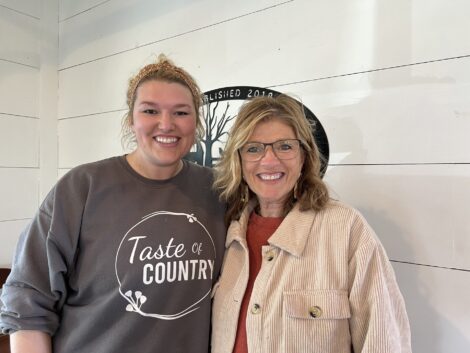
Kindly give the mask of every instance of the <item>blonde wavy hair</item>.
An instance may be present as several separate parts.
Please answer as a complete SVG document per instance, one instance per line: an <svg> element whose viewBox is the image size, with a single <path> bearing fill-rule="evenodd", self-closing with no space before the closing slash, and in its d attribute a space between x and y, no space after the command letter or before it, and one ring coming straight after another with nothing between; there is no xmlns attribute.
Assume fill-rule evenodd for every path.
<svg viewBox="0 0 470 353"><path fill-rule="evenodd" d="M214 188L219 191L221 200L227 202L227 208L226 219L227 223L240 217L242 211L250 199L255 197L242 177L242 168L239 150L249 139L257 124L272 119L278 119L292 128L296 136L301 142L302 149L305 156L301 174L298 180L295 195L293 189L284 207L284 214L288 213L297 201L300 205L300 210L304 211L310 209L319 210L325 207L329 199L329 193L326 185L321 178L321 156L312 133L312 127L305 115L303 107L297 100L285 94L281 94L275 97L264 96L255 98L244 103L239 112L234 124L230 130L229 137L220 161L215 167L215 173Z"/></svg>
<svg viewBox="0 0 470 353"><path fill-rule="evenodd" d="M186 87L190 90L196 113L196 138L202 137L204 133L204 129L201 114L201 108L203 103L203 99L201 91L195 79L186 71L182 68L177 66L162 53L158 57L157 62L144 66L134 77L130 78L127 93L127 103L128 109L122 120L121 127L121 142L123 147L128 148L133 148L136 143L135 135L132 129L133 121L133 114L134 106L137 96L137 89L145 82L153 80L171 83L178 83Z"/></svg>

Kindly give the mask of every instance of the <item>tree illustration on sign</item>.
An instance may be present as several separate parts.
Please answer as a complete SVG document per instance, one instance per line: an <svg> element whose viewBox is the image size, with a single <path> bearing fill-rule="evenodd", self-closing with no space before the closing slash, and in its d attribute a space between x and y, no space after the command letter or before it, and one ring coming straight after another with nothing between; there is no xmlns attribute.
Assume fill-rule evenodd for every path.
<svg viewBox="0 0 470 353"><path fill-rule="evenodd" d="M217 142L223 142L222 139L225 135L228 135L228 123L235 119L236 115L230 115L229 112L230 105L228 101L225 108L220 118L217 114L217 110L219 107L219 101L212 103L208 103L205 108L203 114L205 129L205 133L201 140L197 142L196 151L188 153L187 158L199 164L211 167L213 166L213 162L219 158L213 158L213 145ZM219 156L223 150L219 147Z"/></svg>

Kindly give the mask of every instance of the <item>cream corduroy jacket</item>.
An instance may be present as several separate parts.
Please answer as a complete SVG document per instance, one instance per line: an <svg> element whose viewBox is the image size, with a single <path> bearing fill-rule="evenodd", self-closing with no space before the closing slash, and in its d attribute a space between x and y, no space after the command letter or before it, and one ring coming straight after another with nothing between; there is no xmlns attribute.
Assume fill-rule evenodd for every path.
<svg viewBox="0 0 470 353"><path fill-rule="evenodd" d="M263 248L263 264L255 282L249 305L246 325L249 353L411 353L410 330L403 298L399 290L392 267L380 242L363 217L354 209L336 201L331 201L325 209L319 212L309 211L301 212L296 205L269 240L269 245ZM226 253L220 280L214 290L212 342L212 353L232 353L235 338L240 307L248 279L248 253L245 235L251 206L244 210L239 221L235 221L230 225L226 242Z"/></svg>

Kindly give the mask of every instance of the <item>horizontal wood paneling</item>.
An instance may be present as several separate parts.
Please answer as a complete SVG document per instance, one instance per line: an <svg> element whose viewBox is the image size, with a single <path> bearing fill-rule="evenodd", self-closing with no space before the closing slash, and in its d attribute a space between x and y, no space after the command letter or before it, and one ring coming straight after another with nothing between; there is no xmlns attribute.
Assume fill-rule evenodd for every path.
<svg viewBox="0 0 470 353"><path fill-rule="evenodd" d="M14 168L0 168L0 200L2 200L0 204L0 221L5 221L30 218L34 215L39 205L38 194L39 196L39 173L38 169Z"/></svg>
<svg viewBox="0 0 470 353"><path fill-rule="evenodd" d="M0 113L5 114L20 115L33 117L37 117L38 113L38 97L39 71L38 69L25 66L0 60Z"/></svg>
<svg viewBox="0 0 470 353"><path fill-rule="evenodd" d="M383 243L391 259L402 261L470 270L470 243L468 239L470 232L470 223L468 219L468 200L470 200L470 165L431 165L347 166L329 167L325 179L336 197L352 205L360 210L374 229Z"/></svg>
<svg viewBox="0 0 470 353"><path fill-rule="evenodd" d="M210 6L216 1L200 1L184 6L180 12L175 4L175 11L149 11L147 7L162 6L159 2L144 1L138 6L131 7L127 1L118 6L115 1L104 4L86 16L75 16L76 24L65 22L61 27L62 46L60 67L67 67L107 55L134 48L144 43L156 41L186 32L185 22L190 26L199 19L204 26L203 30L185 35L187 44L179 45L175 43L172 47L200 65L209 64L213 73L201 73L209 86L214 78L216 83L255 79L262 85L271 85L400 65L464 55L468 55L470 45L458 40L470 33L470 24L464 15L470 10L470 4L464 0L458 0L450 6L444 6L443 0L417 1L400 0L391 2L325 1L296 0L273 8L215 26L205 27L211 22L211 14L225 13L225 7L236 14L245 13L253 9L241 6L239 11L226 4L214 12ZM191 16L191 21L173 20ZM439 11L432 13L428 9L440 7ZM167 26L165 15L170 19ZM194 12L181 13L187 9ZM238 8L238 2L232 5ZM153 27L152 21L157 21Z"/></svg>
<svg viewBox="0 0 470 353"><path fill-rule="evenodd" d="M411 327L413 352L440 353L468 353L470 346L470 321L468 313L470 312L470 302L466 298L470 298L470 272L456 271L428 267L394 263L393 266L396 272L398 281L406 302L408 314L410 318Z"/></svg>
<svg viewBox="0 0 470 353"><path fill-rule="evenodd" d="M59 119L78 116L107 112L125 108L127 83L129 78L133 75L137 73L137 68L144 64L142 63L132 65L126 64L126 60L131 59L135 64L139 59L135 58L135 53L132 52L127 55L123 55L112 57L106 60L95 62L85 66L81 66L74 69L59 72L59 90L58 113ZM135 66L131 70L130 66ZM93 76L93 80L89 79ZM75 95L75 99L71 98Z"/></svg>
<svg viewBox="0 0 470 353"><path fill-rule="evenodd" d="M470 125L470 57L465 59L437 62L423 65L400 68L280 87L277 90L296 93L318 117L326 130L329 138L331 151L330 164L383 163L470 163L470 141L468 135Z"/></svg>
<svg viewBox="0 0 470 353"><path fill-rule="evenodd" d="M38 131L39 119L14 116L0 114L0 167L39 167L39 140Z"/></svg>
<svg viewBox="0 0 470 353"><path fill-rule="evenodd" d="M16 245L20 235L23 230L28 224L31 220L17 220L15 221L0 221L0 267L10 267Z"/></svg>
<svg viewBox="0 0 470 353"><path fill-rule="evenodd" d="M470 163L470 140L467 136L470 129L470 58L460 59L374 72L279 87L274 88L280 91L298 95L319 118L326 130L330 143L331 153L330 164L415 163ZM59 116L63 117L109 111L124 108L127 80L132 74L131 66L140 60L138 51L117 56L61 72L60 76L61 98L59 104ZM252 83L240 80L237 84L244 85ZM93 84L89 77L95 77Z"/></svg>
<svg viewBox="0 0 470 353"><path fill-rule="evenodd" d="M0 201L0 266L10 266L17 239L21 231L38 208L39 182L39 117L38 107L39 87L40 45L43 27L40 20L43 0L0 0Z"/></svg>
<svg viewBox="0 0 470 353"><path fill-rule="evenodd" d="M120 140L121 118L124 113L107 113L80 118L60 120L58 128L59 140L59 168L70 168L81 164L98 160L123 153Z"/></svg>
<svg viewBox="0 0 470 353"><path fill-rule="evenodd" d="M0 0L0 5L4 6L17 11L29 15L33 17L40 18L41 16L41 8L42 0Z"/></svg>
<svg viewBox="0 0 470 353"><path fill-rule="evenodd" d="M60 39L60 68L68 67L126 50L130 50L139 46L173 37L257 11L261 10L286 1L278 0L260 0L256 1L244 0L233 2L226 1L222 3L217 0L185 1L161 1L149 0L137 1L115 0L111 2L106 2L90 11L74 17L60 23L59 33ZM85 9L85 4L78 6Z"/></svg>
<svg viewBox="0 0 470 353"><path fill-rule="evenodd" d="M59 4L59 21L63 21L73 16L75 16L87 11L96 11L94 8L101 6L108 2L112 1L115 2L115 0L82 0L78 1L74 0L61 0ZM132 3L136 1L128 1Z"/></svg>
<svg viewBox="0 0 470 353"><path fill-rule="evenodd" d="M40 22L39 20L2 7L0 7L0 59L6 60L35 67L39 67L39 48Z"/></svg>

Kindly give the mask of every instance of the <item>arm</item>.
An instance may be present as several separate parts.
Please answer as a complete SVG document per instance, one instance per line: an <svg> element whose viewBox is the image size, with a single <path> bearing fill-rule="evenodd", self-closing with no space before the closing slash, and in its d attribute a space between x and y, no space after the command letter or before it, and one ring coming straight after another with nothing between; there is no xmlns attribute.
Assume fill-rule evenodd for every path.
<svg viewBox="0 0 470 353"><path fill-rule="evenodd" d="M82 220L83 209L88 191L88 184L82 174L70 172L60 180L48 194L34 217L22 233L18 242L13 260L11 273L2 288L0 300L3 304L0 309L0 332L11 334L17 344L28 343L28 336L42 337L41 332L52 337L60 326L62 308L67 298L69 288L67 283L69 271L73 270L74 263ZM29 351L21 349L21 353ZM46 342L43 338L40 342Z"/></svg>
<svg viewBox="0 0 470 353"><path fill-rule="evenodd" d="M59 327L60 319L60 311L67 295L66 275L69 267L68 261L73 257L73 251L69 245L68 229L63 230L60 226L63 219L68 220L63 214L63 201L56 206L61 199L55 198L55 188L48 195L33 219L22 233L18 242L13 260L11 273L2 288L1 297L2 306L0 310L0 329L5 333L11 333L24 330L39 331L44 332L52 336ZM59 232L60 236L55 236L51 231L54 222ZM60 218L55 218L51 216L59 214Z"/></svg>
<svg viewBox="0 0 470 353"><path fill-rule="evenodd" d="M31 330L20 330L10 335L10 341L11 353L52 353L51 344L51 337L47 333L39 331Z"/></svg>
<svg viewBox="0 0 470 353"><path fill-rule="evenodd" d="M46 332L51 335L57 330L60 320L58 309L64 299L65 289L62 293L54 288L66 286L57 279L62 264L57 265L52 263L51 255L58 257L56 249L49 239L49 231L51 220L50 214L40 209L33 220L21 234L13 260L11 273L2 288L1 298L2 306L0 310L0 329L5 333L12 334L18 331L26 330ZM52 285L52 279L56 284Z"/></svg>
<svg viewBox="0 0 470 353"><path fill-rule="evenodd" d="M411 353L410 334L410 329L404 301L400 291L391 265L383 247L375 234L362 217L358 217L351 231L351 247L349 272L349 290L351 314L350 327L352 341L355 353Z"/></svg>

